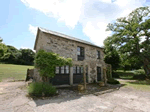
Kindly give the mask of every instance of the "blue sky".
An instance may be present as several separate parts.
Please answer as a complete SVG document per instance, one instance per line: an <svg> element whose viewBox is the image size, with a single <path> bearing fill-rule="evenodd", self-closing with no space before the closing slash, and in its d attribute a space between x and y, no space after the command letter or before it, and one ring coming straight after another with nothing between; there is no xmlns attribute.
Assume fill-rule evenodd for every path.
<svg viewBox="0 0 150 112"><path fill-rule="evenodd" d="M51 30L59 32L85 40L92 42L100 46L104 45L103 44L103 40L112 32L105 32L106 27L108 23L114 20L119 17L125 16L134 9L138 7L148 5L150 1L142 0L125 0L125 2L122 2L122 0L91 0L93 1L85 0L73 0L75 1L68 0L64 0L60 2L59 0L3 0L0 4L0 37L2 37L5 44L14 46L19 49L20 48L29 48L33 49L34 44L35 42L35 38L36 30L38 26L41 27Z"/></svg>

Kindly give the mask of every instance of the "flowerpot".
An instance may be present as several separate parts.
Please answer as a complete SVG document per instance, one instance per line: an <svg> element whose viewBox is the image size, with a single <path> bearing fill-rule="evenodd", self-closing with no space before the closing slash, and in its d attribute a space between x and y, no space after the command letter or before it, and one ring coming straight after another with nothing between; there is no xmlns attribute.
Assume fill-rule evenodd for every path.
<svg viewBox="0 0 150 112"><path fill-rule="evenodd" d="M99 82L99 86L105 86L104 82Z"/></svg>
<svg viewBox="0 0 150 112"><path fill-rule="evenodd" d="M78 86L78 91L80 91L84 90L84 86L80 84Z"/></svg>

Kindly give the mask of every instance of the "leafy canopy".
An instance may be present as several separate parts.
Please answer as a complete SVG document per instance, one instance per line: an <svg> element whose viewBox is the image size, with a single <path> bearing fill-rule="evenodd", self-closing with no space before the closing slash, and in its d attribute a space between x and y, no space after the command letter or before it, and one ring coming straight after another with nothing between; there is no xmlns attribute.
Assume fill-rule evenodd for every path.
<svg viewBox="0 0 150 112"><path fill-rule="evenodd" d="M2 59L5 54L7 50L7 46L3 43L1 42L3 41L1 37L0 38L0 59Z"/></svg>
<svg viewBox="0 0 150 112"><path fill-rule="evenodd" d="M107 31L112 31L113 33L112 37L111 35L112 45L116 47L116 48L122 56L123 55L127 56L128 61L131 62L135 59L134 61L138 61L142 62L142 64L146 73L146 74L150 74L150 69L149 65L150 59L150 22L149 16L150 12L149 7L140 7L131 12L127 17L123 17L118 19L113 23L109 23L108 26Z"/></svg>
<svg viewBox="0 0 150 112"><path fill-rule="evenodd" d="M107 63L112 65L112 69L115 70L118 68L119 68L120 61L121 63L120 57L116 49L115 50L115 46L114 48L111 43L111 39L109 36L104 42L105 49L104 50L105 54L104 61Z"/></svg>
<svg viewBox="0 0 150 112"><path fill-rule="evenodd" d="M52 52L47 52L43 50L39 50L36 55L35 60L35 67L39 69L40 76L45 77L53 78L55 75L55 67L59 66L63 66L67 65L72 66L72 59L70 58L66 58L59 56L60 55Z"/></svg>

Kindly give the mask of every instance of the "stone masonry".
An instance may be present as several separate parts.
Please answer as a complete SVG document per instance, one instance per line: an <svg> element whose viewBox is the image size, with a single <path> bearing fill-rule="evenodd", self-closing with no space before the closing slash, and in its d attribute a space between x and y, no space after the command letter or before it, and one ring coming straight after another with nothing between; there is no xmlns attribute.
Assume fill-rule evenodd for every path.
<svg viewBox="0 0 150 112"><path fill-rule="evenodd" d="M38 52L38 50L43 49L47 51L47 52L51 52L51 51L60 55L66 58L72 58L73 60L73 64L76 65L82 65L84 64L88 66L88 82L90 83L94 81L97 81L97 66L101 67L102 78L100 79L103 79L103 69L105 66L105 62L103 60L104 57L103 48L90 45L83 43L78 41L72 40L66 37L66 38L61 37L57 35L52 34L46 31L41 30L39 27L37 35L34 49ZM78 61L77 58L77 48L78 46L83 47L85 52L85 57L83 61ZM34 71L34 76L36 81L42 81L36 68ZM100 52L100 59L97 59L97 50L101 51Z"/></svg>

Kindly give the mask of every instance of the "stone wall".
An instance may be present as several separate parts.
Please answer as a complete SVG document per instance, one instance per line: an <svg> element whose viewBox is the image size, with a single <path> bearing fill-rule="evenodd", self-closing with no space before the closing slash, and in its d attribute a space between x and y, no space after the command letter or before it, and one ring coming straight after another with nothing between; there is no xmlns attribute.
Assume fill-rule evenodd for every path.
<svg viewBox="0 0 150 112"><path fill-rule="evenodd" d="M96 47L88 45L78 42L71 40L56 36L46 33L40 31L39 33L39 37L37 42L36 51L36 53L39 49L43 49L47 51L48 52L52 51L58 54L60 54L60 56L62 56L66 58L72 58L73 60L73 64L76 65L82 65L84 64L88 66L88 81L89 83L95 81L93 80L97 81L97 66L103 68L105 66L105 62L103 60L104 56L103 49ZM77 58L77 46L84 47L85 54L85 58L84 61L78 61ZM99 50L101 55L101 59L97 59L97 50ZM102 69L101 70L103 76L103 69ZM35 71L35 74L37 74L37 71Z"/></svg>

